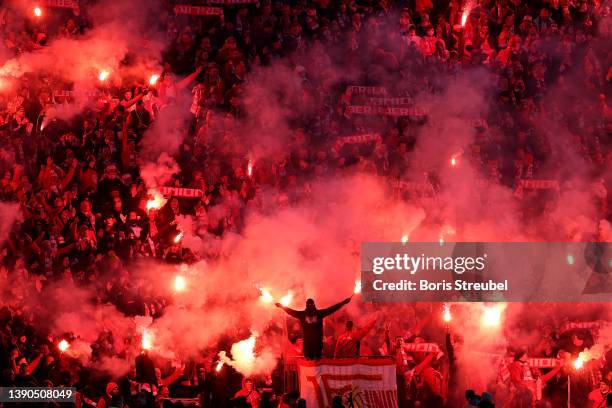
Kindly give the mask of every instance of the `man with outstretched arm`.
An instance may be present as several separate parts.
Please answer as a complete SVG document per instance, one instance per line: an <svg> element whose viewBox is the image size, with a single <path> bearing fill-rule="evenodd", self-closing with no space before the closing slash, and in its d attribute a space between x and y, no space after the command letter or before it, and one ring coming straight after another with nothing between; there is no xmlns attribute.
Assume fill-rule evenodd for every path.
<svg viewBox="0 0 612 408"><path fill-rule="evenodd" d="M334 353L334 358L347 357L358 357L360 354L360 345L361 341L372 329L375 325L378 319L378 314L371 319L371 321L361 328L355 328L352 320L348 320L346 323L346 331L338 337Z"/></svg>
<svg viewBox="0 0 612 408"><path fill-rule="evenodd" d="M309 360L317 360L321 358L323 346L323 319L337 311L351 300L352 296L332 306L325 309L317 309L313 299L307 299L305 310L301 311L291 309L283 306L279 303L274 304L279 308L283 309L286 313L300 321L304 336L303 349L304 357Z"/></svg>

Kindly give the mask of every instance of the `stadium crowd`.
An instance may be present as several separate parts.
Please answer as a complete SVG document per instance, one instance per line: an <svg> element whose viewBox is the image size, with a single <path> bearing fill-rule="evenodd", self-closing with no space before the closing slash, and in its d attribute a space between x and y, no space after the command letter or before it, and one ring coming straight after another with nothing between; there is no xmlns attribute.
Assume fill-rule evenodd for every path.
<svg viewBox="0 0 612 408"><path fill-rule="evenodd" d="M177 264L221 257L211 246L207 252L183 246L178 218L190 214L196 221L195 233L207 238L241 232L246 210L270 211L310 199L312 181L356 171L374 174L392 181L410 172L411 154L430 113L419 109L420 98L443 93L446 84L461 73L486 73L494 78L486 111L472 121L477 136L462 154L489 182L519 189L525 180L547 179L572 169L551 168L548 162L559 126L572 134L574 152L585 164L597 210L593 225L610 221L610 152L612 112L607 103L611 90L612 69L610 4L605 0L484 0L480 1L306 0L248 2L225 5L223 17L175 14L173 0L163 0L158 26L166 34L167 46L160 57L164 68L157 81L131 79L117 86L92 77L99 91L84 110L68 121L50 116L50 111L71 101L72 95L56 91L70 87L65 79L32 72L20 76L11 91L0 90L0 201L18 204L19 217L1 243L2 302L0 329L2 385L75 386L79 392L78 406L117 407L179 406L167 396L199 398L204 406L305 407L296 392L283 393L280 368L269 378L243 380L228 367L216 371L216 349L182 364L156 368L145 351L126 375L117 378L96 370L94 365L64 356L28 304L28 295L10 282L27 281L43 296L48 284L61 278L96 290L98 304L110 303L127 316L161 316L170 299L142 297L136 280L130 279L130 265L146 258ZM400 407L480 407L505 406L565 406L570 387L572 406L602 408L612 382L612 356L598 360L598 366L578 374L568 364L554 368L528 369L527 357L558 357L570 361L595 340L588 330L560 333L561 320L533 323L540 336L522 347L509 347L508 368L498 381L476 392L464 389L455 355L461 352L462 335L433 322L437 305L406 305L378 307L396 319L379 318L357 329L344 311L331 317L325 331L323 356L388 355L396 356ZM250 73L273 64L285 66L298 80L289 106L291 140L282 153L252 161L239 126L246 120L245 89L258 79ZM171 159L179 165L166 186L201 190L201 197L170 196L160 208L149 205L156 195L144 181L142 166L147 136L161 112L177 105L182 90L191 90L190 115L172 129L180 134L180 150ZM56 18L48 25L12 7L0 7L0 34L11 57L42 50L58 39L85 37L95 25L88 11L93 2L81 0L77 9L48 9ZM92 362L114 355L112 332L103 332L92 346ZM350 110L355 98L373 109L401 106L402 114L363 115ZM374 142L333 146L339 136L380 133ZM546 202L556 197L539 195L525 206L525 218L547 211ZM404 351L403 343L436 342L441 354ZM567 240L606 240L603 230L591 236L565 236ZM540 396L525 383L539 378L546 385ZM424 176L434 195L439 187L434 171ZM301 352L298 329L289 336L296 354ZM422 200L422 193L402 192L402 200ZM372 315L372 307L360 304L363 314Z"/></svg>

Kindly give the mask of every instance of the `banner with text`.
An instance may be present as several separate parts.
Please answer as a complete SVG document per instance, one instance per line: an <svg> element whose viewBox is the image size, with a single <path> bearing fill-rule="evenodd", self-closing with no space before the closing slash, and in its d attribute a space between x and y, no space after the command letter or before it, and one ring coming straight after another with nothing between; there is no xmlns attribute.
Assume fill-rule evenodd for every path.
<svg viewBox="0 0 612 408"><path fill-rule="evenodd" d="M384 358L356 358L312 361L302 360L298 363L299 380L301 397L305 399L308 407L319 408L326 408L331 407L334 396L340 396L345 406L387 408L397 408L396 367L393 358L382 357Z"/></svg>
<svg viewBox="0 0 612 408"><path fill-rule="evenodd" d="M175 5L174 10L175 14L199 15L202 16L218 16L223 17L224 13L223 12L223 8L217 7L194 6L192 5Z"/></svg>

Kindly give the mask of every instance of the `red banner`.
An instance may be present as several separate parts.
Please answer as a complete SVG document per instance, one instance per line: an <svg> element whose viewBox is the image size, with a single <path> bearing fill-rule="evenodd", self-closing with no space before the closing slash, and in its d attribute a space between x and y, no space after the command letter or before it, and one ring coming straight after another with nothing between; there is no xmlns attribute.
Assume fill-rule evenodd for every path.
<svg viewBox="0 0 612 408"><path fill-rule="evenodd" d="M100 95L100 91L95 90L91 91L84 91L64 90L53 90L52 96L55 98L60 97L68 97L73 98L79 96L83 96L89 98L94 98L99 96Z"/></svg>
<svg viewBox="0 0 612 408"><path fill-rule="evenodd" d="M414 102L412 98L406 97L388 97L380 98L376 97L372 97L367 100L369 106L396 106L409 105L413 105Z"/></svg>
<svg viewBox="0 0 612 408"><path fill-rule="evenodd" d="M193 5L175 5L174 10L175 14L201 15L206 15L219 16L223 17L223 9L219 7L191 6Z"/></svg>
<svg viewBox="0 0 612 408"><path fill-rule="evenodd" d="M559 190L559 184L557 180L542 180L528 179L524 179L520 181L520 186L525 189L543 190L550 189Z"/></svg>
<svg viewBox="0 0 612 408"><path fill-rule="evenodd" d="M362 86L349 86L346 91L346 94L350 96L353 95L375 95L382 96L387 95L387 91L385 87Z"/></svg>
<svg viewBox="0 0 612 408"><path fill-rule="evenodd" d="M564 333L571 330L580 329L584 329L593 331L598 330L610 324L609 322L601 321L591 321L587 322L569 322L562 325L559 331L560 333Z"/></svg>
<svg viewBox="0 0 612 408"><path fill-rule="evenodd" d="M256 4L260 1L256 0L209 0L209 3L212 4L232 5L251 4Z"/></svg>
<svg viewBox="0 0 612 408"><path fill-rule="evenodd" d="M78 9L79 5L77 1L75 0L43 0L40 4L45 7L54 8L63 8Z"/></svg>
<svg viewBox="0 0 612 408"><path fill-rule="evenodd" d="M426 109L416 107L410 108L381 106L358 105L351 105L346 108L346 114L380 115L396 116L423 117L427 115Z"/></svg>
<svg viewBox="0 0 612 408"><path fill-rule="evenodd" d="M341 396L345 406L349 406L348 402L352 401L353 407L397 408L396 365L392 358L382 357L380 358L359 358L324 360L315 361L301 360L298 363L300 390L301 397L305 399L309 408L331 408L333 396Z"/></svg>
<svg viewBox="0 0 612 408"><path fill-rule="evenodd" d="M431 183L427 182L421 182L401 181L401 180L396 182L394 186L398 191L417 193L433 195L435 192L434 188Z"/></svg>
<svg viewBox="0 0 612 408"><path fill-rule="evenodd" d="M347 144L361 144L370 142L374 141L377 144L381 143L382 140L379 134L363 134L357 135L349 136L338 138L332 147L334 150L338 150L343 146Z"/></svg>
<svg viewBox="0 0 612 408"><path fill-rule="evenodd" d="M516 190L515 189L514 195L519 198L523 198L524 194L524 190L552 190L559 191L559 184L557 180L547 180L525 179L521 179L518 183Z"/></svg>

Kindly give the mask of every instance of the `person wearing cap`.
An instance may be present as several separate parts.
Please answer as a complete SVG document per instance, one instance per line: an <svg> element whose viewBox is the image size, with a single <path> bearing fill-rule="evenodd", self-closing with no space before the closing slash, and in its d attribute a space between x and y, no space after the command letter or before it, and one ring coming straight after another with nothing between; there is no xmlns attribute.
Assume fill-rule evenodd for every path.
<svg viewBox="0 0 612 408"><path fill-rule="evenodd" d="M261 403L261 397L259 393L255 388L253 380L250 378L244 378L242 382L242 388L234 395L233 399L235 400L242 397L253 408L259 408Z"/></svg>
<svg viewBox="0 0 612 408"><path fill-rule="evenodd" d="M115 407L122 408L126 406L121 395L120 396L119 386L113 382L109 382L106 387L106 391L105 396L101 397L96 406L98 408L106 408Z"/></svg>

